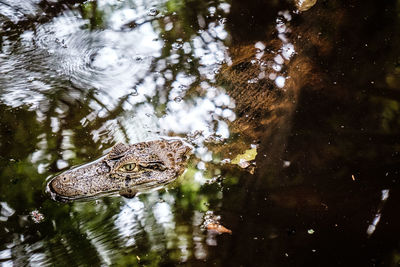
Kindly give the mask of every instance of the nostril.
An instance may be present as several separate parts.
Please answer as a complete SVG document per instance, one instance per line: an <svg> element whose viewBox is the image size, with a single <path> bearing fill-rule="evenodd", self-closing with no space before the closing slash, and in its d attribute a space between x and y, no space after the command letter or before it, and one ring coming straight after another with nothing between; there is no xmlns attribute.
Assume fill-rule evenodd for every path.
<svg viewBox="0 0 400 267"><path fill-rule="evenodd" d="M69 177L65 175L64 177L64 175L60 177L59 180L61 182L69 182L70 181L70 177Z"/></svg>

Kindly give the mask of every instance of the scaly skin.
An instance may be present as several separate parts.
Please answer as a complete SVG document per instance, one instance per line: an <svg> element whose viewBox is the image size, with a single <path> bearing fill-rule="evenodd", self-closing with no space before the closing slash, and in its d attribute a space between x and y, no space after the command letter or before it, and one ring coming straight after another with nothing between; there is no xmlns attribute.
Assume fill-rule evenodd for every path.
<svg viewBox="0 0 400 267"><path fill-rule="evenodd" d="M95 196L118 192L123 196L128 197L132 197L137 193L150 189L159 187L173 181L184 171L188 156L191 152L191 147L180 140L160 140L145 142L129 145L120 144L115 145L109 153L92 162L72 169L59 174L49 181L48 186L48 190L54 199L64 201L95 197Z"/></svg>

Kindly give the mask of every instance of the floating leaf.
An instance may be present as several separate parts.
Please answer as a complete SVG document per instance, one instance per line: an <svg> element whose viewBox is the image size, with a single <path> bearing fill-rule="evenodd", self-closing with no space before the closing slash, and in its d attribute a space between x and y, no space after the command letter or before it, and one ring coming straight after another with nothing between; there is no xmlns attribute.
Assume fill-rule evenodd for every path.
<svg viewBox="0 0 400 267"><path fill-rule="evenodd" d="M231 162L232 164L236 164L240 167L242 168L246 168L250 165L250 161L254 160L256 157L257 153L257 149L256 147L245 151L245 153L237 155Z"/></svg>
<svg viewBox="0 0 400 267"><path fill-rule="evenodd" d="M231 234L232 234L232 231L221 225L217 223L210 223L206 226L207 230L209 230L214 231L220 234L226 233Z"/></svg>
<svg viewBox="0 0 400 267"><path fill-rule="evenodd" d="M306 11L312 7L316 4L317 0L295 0L295 2L296 6L299 11Z"/></svg>

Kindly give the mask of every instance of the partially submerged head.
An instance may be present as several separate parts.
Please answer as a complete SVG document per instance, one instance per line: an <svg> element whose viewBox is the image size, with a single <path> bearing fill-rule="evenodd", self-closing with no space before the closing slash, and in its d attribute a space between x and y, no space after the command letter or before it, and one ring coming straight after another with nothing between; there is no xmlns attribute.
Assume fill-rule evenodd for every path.
<svg viewBox="0 0 400 267"><path fill-rule="evenodd" d="M64 172L54 177L48 184L48 188L54 199L71 200L82 198L87 198L103 194L118 192L122 195L129 197L134 195L135 193L162 186L174 180L184 171L188 156L191 152L191 147L182 141L177 139L169 140L159 140L139 143L131 145L119 144L115 145L108 154L92 162L72 169Z"/></svg>

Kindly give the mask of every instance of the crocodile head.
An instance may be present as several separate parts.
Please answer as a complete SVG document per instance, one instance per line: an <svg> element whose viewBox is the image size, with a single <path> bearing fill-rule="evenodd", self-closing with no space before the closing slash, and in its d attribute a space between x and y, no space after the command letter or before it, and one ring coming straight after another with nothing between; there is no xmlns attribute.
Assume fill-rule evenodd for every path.
<svg viewBox="0 0 400 267"><path fill-rule="evenodd" d="M175 180L185 169L186 162L191 151L191 147L180 140L158 140L128 145L119 143L113 147L109 153L90 163L66 171L56 176L48 182L47 188L54 199L64 201L86 198L90 198L101 195L119 192L120 195L127 197L133 197L136 193L145 191L149 189L160 187Z"/></svg>

